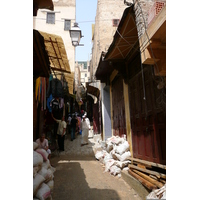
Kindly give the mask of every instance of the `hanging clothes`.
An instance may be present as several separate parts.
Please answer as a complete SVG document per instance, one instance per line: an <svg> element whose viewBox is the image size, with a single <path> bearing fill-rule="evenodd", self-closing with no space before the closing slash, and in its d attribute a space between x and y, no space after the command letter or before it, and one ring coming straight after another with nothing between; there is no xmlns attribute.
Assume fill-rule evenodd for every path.
<svg viewBox="0 0 200 200"><path fill-rule="evenodd" d="M49 83L47 91L47 97L51 96L49 95L52 94L53 96L54 97L63 98L64 96L63 88L62 83L59 79L55 78L57 79L52 79Z"/></svg>
<svg viewBox="0 0 200 200"><path fill-rule="evenodd" d="M44 109L43 107L44 103L44 79L42 76L41 81L41 111L45 110Z"/></svg>
<svg viewBox="0 0 200 200"><path fill-rule="evenodd" d="M40 99L40 89L39 91L40 87L40 78L39 76L36 80L35 89L35 97L36 101Z"/></svg>
<svg viewBox="0 0 200 200"><path fill-rule="evenodd" d="M44 110L46 110L46 78L44 78Z"/></svg>
<svg viewBox="0 0 200 200"><path fill-rule="evenodd" d="M53 98L52 93L47 99L47 106L49 110L50 114L52 111L52 107L51 109L50 102L51 102Z"/></svg>
<svg viewBox="0 0 200 200"><path fill-rule="evenodd" d="M50 103L50 106L52 109L53 116L57 119L61 119L62 117L63 112L62 109L59 108L60 102L59 103L59 98L53 98Z"/></svg>

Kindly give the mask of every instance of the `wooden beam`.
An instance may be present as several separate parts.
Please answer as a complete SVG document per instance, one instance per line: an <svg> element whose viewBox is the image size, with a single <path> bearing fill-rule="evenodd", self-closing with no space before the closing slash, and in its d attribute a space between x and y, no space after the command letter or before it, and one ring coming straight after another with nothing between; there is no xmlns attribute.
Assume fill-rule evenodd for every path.
<svg viewBox="0 0 200 200"><path fill-rule="evenodd" d="M118 74L118 71L117 70L113 70L112 74L110 76L110 82L112 82L117 74Z"/></svg>
<svg viewBox="0 0 200 200"><path fill-rule="evenodd" d="M71 74L71 72L69 71L63 70L65 69L60 69L53 67L50 68L53 70L54 70L67 73Z"/></svg>
<svg viewBox="0 0 200 200"><path fill-rule="evenodd" d="M143 34L139 40L140 46L140 50L143 51L149 44L149 40L147 39L150 39L151 40L160 27L166 22L166 7L165 5L152 23L151 23L147 30L147 35L148 33L149 38L147 37L146 33Z"/></svg>
<svg viewBox="0 0 200 200"><path fill-rule="evenodd" d="M156 172L154 171L141 168L134 165L129 164L128 167L134 169L144 172L150 174L152 174L158 177L158 178L162 178L166 179L166 175L161 173Z"/></svg>
<svg viewBox="0 0 200 200"><path fill-rule="evenodd" d="M163 168L161 169L166 169L166 165L164 165L152 162L139 159L135 158L133 158L129 157L129 160L135 161L139 163L150 165L156 167Z"/></svg>
<svg viewBox="0 0 200 200"><path fill-rule="evenodd" d="M140 182L146 187L150 190L157 189L157 186L148 181L134 172L129 169L128 172L128 173L138 180Z"/></svg>
<svg viewBox="0 0 200 200"><path fill-rule="evenodd" d="M159 188L163 187L165 185L160 182L154 179L143 173L138 171L139 170L133 170L133 171L142 177L150 182L155 185Z"/></svg>
<svg viewBox="0 0 200 200"><path fill-rule="evenodd" d="M145 49L142 53L141 51L141 56L142 64L154 65L155 63L159 61L159 59L157 58L154 59L151 54L150 51L151 50Z"/></svg>

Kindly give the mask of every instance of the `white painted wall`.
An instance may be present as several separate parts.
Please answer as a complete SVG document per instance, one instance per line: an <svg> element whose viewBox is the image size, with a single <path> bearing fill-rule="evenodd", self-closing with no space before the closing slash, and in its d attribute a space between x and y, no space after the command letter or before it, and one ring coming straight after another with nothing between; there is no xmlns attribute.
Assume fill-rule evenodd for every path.
<svg viewBox="0 0 200 200"><path fill-rule="evenodd" d="M54 2L55 22L55 24L47 24L46 21L47 11L51 12L50 11L45 9L39 9L36 17L33 17L33 29L34 29L52 34L58 35L62 37L69 62L71 72L75 72L75 48L71 43L71 39L69 33L69 31L65 31L64 28L64 19L68 19L71 20L71 27L72 27L75 21L76 13L76 7L75 0L71 0L68 4L65 0L61 1L57 1L57 3ZM57 6L55 5L58 4Z"/></svg>

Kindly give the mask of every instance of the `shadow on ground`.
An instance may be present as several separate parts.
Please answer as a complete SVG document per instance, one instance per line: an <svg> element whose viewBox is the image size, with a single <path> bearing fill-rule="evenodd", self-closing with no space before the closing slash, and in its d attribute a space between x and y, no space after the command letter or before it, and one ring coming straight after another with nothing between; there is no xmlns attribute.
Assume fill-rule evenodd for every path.
<svg viewBox="0 0 200 200"><path fill-rule="evenodd" d="M67 159L58 159L54 160L54 164L56 164L56 172L53 174L55 175L54 180L54 187L52 196L54 200L80 200L78 199L85 200L118 200L120 199L116 191L108 189L102 189L90 188L86 180L86 177L84 171L81 167L80 163L72 161L72 162ZM97 179L96 181L95 173L90 180L90 182L94 181L96 183ZM102 183L98 183L101 184L98 186L102 187ZM75 160L75 158L72 159Z"/></svg>

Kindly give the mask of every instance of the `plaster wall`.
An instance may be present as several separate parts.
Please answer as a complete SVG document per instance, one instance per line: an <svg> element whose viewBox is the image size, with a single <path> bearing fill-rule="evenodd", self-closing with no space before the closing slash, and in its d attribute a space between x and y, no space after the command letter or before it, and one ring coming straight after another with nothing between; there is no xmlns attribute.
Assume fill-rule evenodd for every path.
<svg viewBox="0 0 200 200"><path fill-rule="evenodd" d="M113 39L113 35L114 35L117 29L117 27L113 27L113 19L121 19L123 13L125 8L127 7L122 0L108 0L110 1L102 0L98 0L95 21L94 36L92 52L92 66L90 67L94 68L91 70L94 76L98 65L101 54L102 51L106 52L108 49Z"/></svg>
<svg viewBox="0 0 200 200"><path fill-rule="evenodd" d="M68 0L70 1L64 0L57 0L53 1L54 5L55 19L55 24L47 24L46 22L47 12L52 12L46 9L39 9L36 17L33 17L33 29L34 29L52 34L58 35L62 37L65 48L69 62L71 72L75 72L75 47L71 45L71 40L69 32L64 30L64 19L72 20L71 21L71 27L72 27L75 21L76 15L76 5L75 0Z"/></svg>

